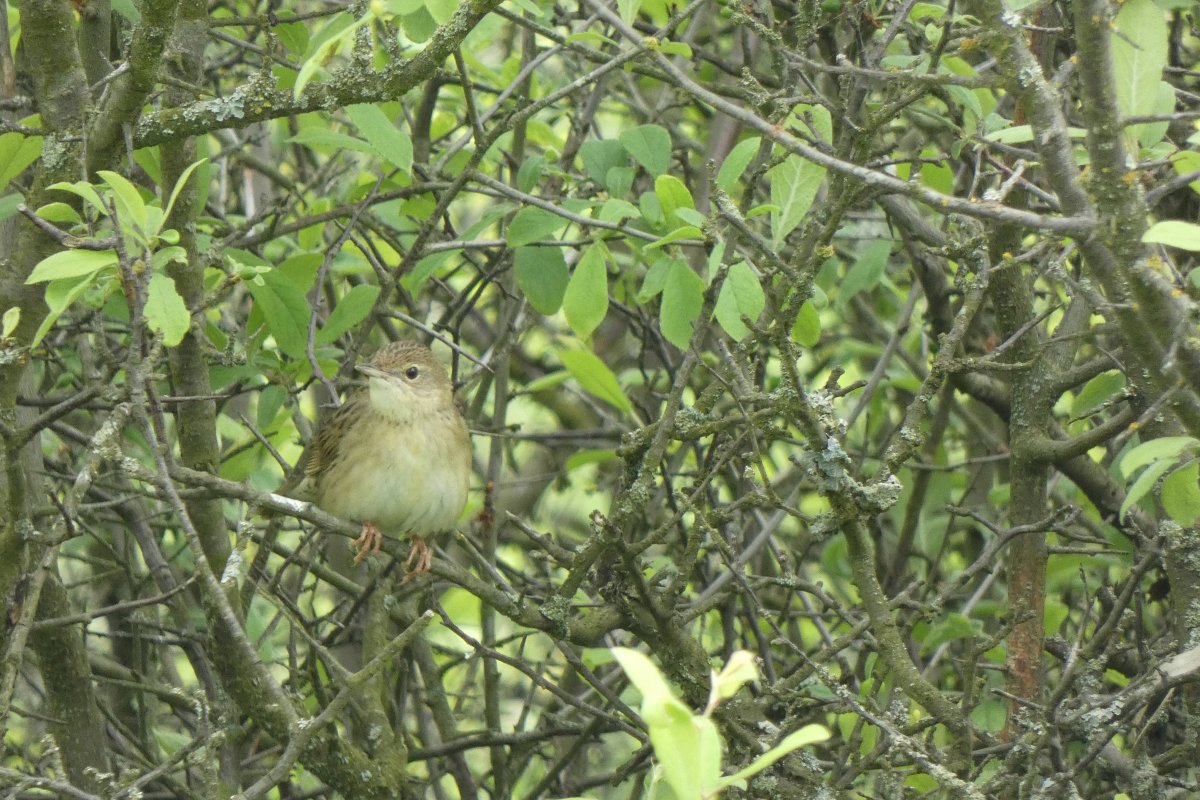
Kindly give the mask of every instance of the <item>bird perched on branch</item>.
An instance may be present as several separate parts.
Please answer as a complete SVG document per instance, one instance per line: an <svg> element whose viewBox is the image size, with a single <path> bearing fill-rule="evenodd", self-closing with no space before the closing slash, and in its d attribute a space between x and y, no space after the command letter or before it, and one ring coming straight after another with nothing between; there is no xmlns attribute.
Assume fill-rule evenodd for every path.
<svg viewBox="0 0 1200 800"><path fill-rule="evenodd" d="M453 528L466 503L471 467L470 441L467 426L454 398L453 387L446 370L426 346L400 340L383 346L370 360L356 369L368 378L366 386L351 391L343 404L324 422L304 452L297 474L280 490L282 494L312 502L325 511L363 524L362 535L353 542L356 552L355 563L381 549L383 530L392 535L408 534L413 541L407 564L415 575L428 571L433 555L422 537Z"/></svg>

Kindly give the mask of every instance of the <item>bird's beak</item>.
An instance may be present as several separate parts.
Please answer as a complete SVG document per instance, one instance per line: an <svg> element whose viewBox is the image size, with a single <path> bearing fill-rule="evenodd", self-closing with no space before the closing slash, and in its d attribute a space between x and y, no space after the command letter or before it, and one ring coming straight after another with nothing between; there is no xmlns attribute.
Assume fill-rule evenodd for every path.
<svg viewBox="0 0 1200 800"><path fill-rule="evenodd" d="M383 378L387 377L387 373L369 364L356 365L357 371L371 378Z"/></svg>

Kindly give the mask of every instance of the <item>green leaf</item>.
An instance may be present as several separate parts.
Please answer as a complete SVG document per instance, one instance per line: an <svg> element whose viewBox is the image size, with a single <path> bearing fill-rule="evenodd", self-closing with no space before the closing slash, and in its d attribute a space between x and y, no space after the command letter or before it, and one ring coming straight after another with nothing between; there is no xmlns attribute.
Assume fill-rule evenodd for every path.
<svg viewBox="0 0 1200 800"><path fill-rule="evenodd" d="M174 280L163 273L155 272L150 278L144 312L148 327L153 331L162 333L164 345L173 347L179 344L188 330L190 323L190 315L182 298L177 291Z"/></svg>
<svg viewBox="0 0 1200 800"><path fill-rule="evenodd" d="M758 680L758 673L756 657L753 653L743 650L738 650L733 653L723 669L718 673L714 673L712 693L718 699L725 700L734 696L744 684Z"/></svg>
<svg viewBox="0 0 1200 800"><path fill-rule="evenodd" d="M879 240L868 245L848 271L839 289L836 306L842 307L855 295L861 291L868 291L874 288L885 272L891 249L891 242L887 240Z"/></svg>
<svg viewBox="0 0 1200 800"><path fill-rule="evenodd" d="M679 179L669 175L661 175L655 179L655 193L658 198L666 219L670 222L679 209L694 209L694 200L686 185Z"/></svg>
<svg viewBox="0 0 1200 800"><path fill-rule="evenodd" d="M6 310L0 320L0 340L7 339L11 336L19 323L21 312L21 308L17 306L13 306Z"/></svg>
<svg viewBox="0 0 1200 800"><path fill-rule="evenodd" d="M561 216L537 207L524 207L517 212L509 226L506 237L506 241L510 247L518 247L549 238L567 225L569 221Z"/></svg>
<svg viewBox="0 0 1200 800"><path fill-rule="evenodd" d="M661 41L659 47L660 52L666 55L675 55L680 56L685 59L691 59L693 56L693 52L689 45L683 42L667 41Z"/></svg>
<svg viewBox="0 0 1200 800"><path fill-rule="evenodd" d="M724 788L739 784L767 768L794 751L807 746L825 741L830 738L830 732L824 726L812 724L807 725L785 737L783 741L760 756L744 769L720 780L719 787Z"/></svg>
<svg viewBox="0 0 1200 800"><path fill-rule="evenodd" d="M826 168L791 154L781 163L767 172L767 177L770 182L770 196L772 205L777 206L779 210L772 213L772 240L776 248L781 247L787 235L797 227L810 208L824 179Z"/></svg>
<svg viewBox="0 0 1200 800"><path fill-rule="evenodd" d="M636 173L636 169L629 166L616 166L610 168L605 175L604 186L612 197L623 197L629 195ZM624 159L624 152L622 148L622 154Z"/></svg>
<svg viewBox="0 0 1200 800"><path fill-rule="evenodd" d="M548 316L557 312L561 306L569 279L568 270L561 248L553 247L520 247L515 252L515 274L518 285L533 307L540 313Z"/></svg>
<svg viewBox="0 0 1200 800"><path fill-rule="evenodd" d="M380 287L368 284L361 284L351 288L340 300L316 335L316 343L321 344L329 344L359 323L369 314L380 293Z"/></svg>
<svg viewBox="0 0 1200 800"><path fill-rule="evenodd" d="M1072 401L1070 414L1074 418L1080 418L1085 416L1093 410L1119 393L1125 386L1125 377L1120 371L1110 370L1096 376L1086 383Z"/></svg>
<svg viewBox="0 0 1200 800"><path fill-rule="evenodd" d="M585 172L589 178L599 185L605 186L609 170L618 167L626 167L628 163L628 157L625 149L618 140L587 139L580 148L580 158Z"/></svg>
<svg viewBox="0 0 1200 800"><path fill-rule="evenodd" d="M29 284L93 274L118 263L117 254L112 250L97 251L68 249L49 256L37 264L24 283Z"/></svg>
<svg viewBox="0 0 1200 800"><path fill-rule="evenodd" d="M119 217L124 225L131 225L142 233L154 233L149 229L146 205L138 189L126 177L111 171L101 170L97 173L112 190L114 196Z"/></svg>
<svg viewBox="0 0 1200 800"><path fill-rule="evenodd" d="M43 141L43 137L37 136L28 136L15 132L8 132L0 136L0 188L7 186L13 179L17 177L41 155Z"/></svg>
<svg viewBox="0 0 1200 800"><path fill-rule="evenodd" d="M666 129L656 124L646 124L623 132L619 138L621 144L634 159L654 177L666 173L670 166L671 158L671 139Z"/></svg>
<svg viewBox="0 0 1200 800"><path fill-rule="evenodd" d="M1134 483L1127 491L1126 497L1119 510L1119 519L1123 520L1127 511L1151 490L1158 479L1174 465L1173 461L1165 459L1156 462L1142 472Z"/></svg>
<svg viewBox="0 0 1200 800"><path fill-rule="evenodd" d="M937 647L945 643L956 640L975 637L981 634L983 629L981 621L973 620L959 613L951 612L940 618L931 627L921 642L921 653L930 653Z"/></svg>
<svg viewBox="0 0 1200 800"><path fill-rule="evenodd" d="M547 165L547 159L539 154L525 159L518 171L516 181L518 190L529 193L536 187Z"/></svg>
<svg viewBox="0 0 1200 800"><path fill-rule="evenodd" d="M683 225L673 230L669 233L657 240L645 246L645 251L652 251L666 246L677 241L692 239L704 239L704 234L702 230L692 225Z"/></svg>
<svg viewBox="0 0 1200 800"><path fill-rule="evenodd" d="M987 134L984 138L988 140L1004 144L1018 144L1031 142L1033 138L1032 126L1027 124L1010 126ZM1073 139L1084 139L1087 133L1085 129L1074 127L1068 127L1067 132L1069 137Z"/></svg>
<svg viewBox="0 0 1200 800"><path fill-rule="evenodd" d="M698 318L702 307L705 288L704 282L684 260L672 260L663 288L660 309L660 327L667 340L682 350L687 350L693 333L693 324Z"/></svg>
<svg viewBox="0 0 1200 800"><path fill-rule="evenodd" d="M753 322L757 321L765 307L765 295L757 275L749 265L744 262L739 262L730 267L715 307L715 315L722 328L734 339L739 341L749 334L750 330L742 320L743 315Z"/></svg>
<svg viewBox="0 0 1200 800"><path fill-rule="evenodd" d="M304 359L306 355L308 320L311 312L304 294L293 281L276 269L261 273L262 284L249 281L244 284L255 300L256 308L261 311L264 320L280 351L294 359Z"/></svg>
<svg viewBox="0 0 1200 800"><path fill-rule="evenodd" d="M286 140L318 151L331 153L337 150L345 149L376 156L376 151L368 142L346 134L313 126L301 129L298 133Z"/></svg>
<svg viewBox="0 0 1200 800"><path fill-rule="evenodd" d="M42 206L36 210L37 216L60 227L64 227L81 223L82 219L77 210L68 204L60 202L53 202Z"/></svg>
<svg viewBox="0 0 1200 800"><path fill-rule="evenodd" d="M1127 479L1139 469L1153 462L1165 460L1172 463L1185 451L1200 446L1200 441L1190 436L1172 436L1158 438L1142 443L1126 452L1120 462L1120 473Z"/></svg>
<svg viewBox="0 0 1200 800"><path fill-rule="evenodd" d="M281 386L277 384L269 384L257 395L256 421L261 431L268 431L283 405L287 397L287 391Z"/></svg>
<svg viewBox="0 0 1200 800"><path fill-rule="evenodd" d="M666 780L674 792L676 798L703 798L703 769L702 765L707 748L702 745L701 733L688 707L672 695L652 700L643 700L641 713L649 729L649 737L657 759Z"/></svg>
<svg viewBox="0 0 1200 800"><path fill-rule="evenodd" d="M795 106L789 117L789 125L795 125L804 135L826 143L832 143L833 137L832 117L830 111L824 105L803 103Z"/></svg>
<svg viewBox="0 0 1200 800"><path fill-rule="evenodd" d="M618 9L621 19L628 25L632 25L636 18L642 6L642 0L617 0Z"/></svg>
<svg viewBox="0 0 1200 800"><path fill-rule="evenodd" d="M1164 509L1173 520L1183 526L1189 527L1195 524L1200 517L1200 464L1194 461L1170 474L1162 483L1160 495Z"/></svg>
<svg viewBox="0 0 1200 800"><path fill-rule="evenodd" d="M558 355L563 364L571 374L588 393L606 402L625 413L632 413L632 407L616 377L604 362L591 352L582 350L559 350Z"/></svg>
<svg viewBox="0 0 1200 800"><path fill-rule="evenodd" d="M605 318L609 307L607 263L608 249L601 243L597 242L586 249L581 256L567 286L563 300L563 309L568 323L576 334L586 340Z"/></svg>
<svg viewBox="0 0 1200 800"><path fill-rule="evenodd" d="M85 274L54 280L47 284L44 298L48 311L31 340L30 347L37 347L61 315L97 278L98 272L94 271Z"/></svg>
<svg viewBox="0 0 1200 800"><path fill-rule="evenodd" d="M811 347L819 343L821 330L819 313L810 299L803 304L797 316L791 332L792 338L800 344L806 347Z"/></svg>
<svg viewBox="0 0 1200 800"><path fill-rule="evenodd" d="M1157 100L1158 86L1167 62L1169 33L1164 13L1152 0L1125 0L1113 21L1119 34L1110 37L1118 110L1125 117L1150 113Z"/></svg>
<svg viewBox="0 0 1200 800"><path fill-rule="evenodd" d="M636 297L637 303L647 303L661 292L672 269L673 263L681 259L662 256L650 266L643 280L642 285Z"/></svg>
<svg viewBox="0 0 1200 800"><path fill-rule="evenodd" d="M424 8L438 25L443 25L451 19L459 4L458 0L426 0Z"/></svg>
<svg viewBox="0 0 1200 800"><path fill-rule="evenodd" d="M667 782L672 788L677 798L689 799L702 797L700 761L708 747L702 748L701 735L690 710L675 696L663 675L648 657L634 650L617 647L610 651L642 697L641 714L648 727L650 740Z"/></svg>
<svg viewBox="0 0 1200 800"><path fill-rule="evenodd" d="M345 41L349 40L355 30L373 20L373 15L367 14L357 19L347 12L340 12L310 38L303 62L297 76L293 91L294 98L299 99L307 85L322 67L322 64L332 57Z"/></svg>
<svg viewBox="0 0 1200 800"><path fill-rule="evenodd" d="M208 161L206 157L189 164L178 177L172 191L167 205L162 216L164 220L169 217L176 201L180 193L186 184L191 175L200 167ZM153 232L158 233L157 227Z"/></svg>
<svg viewBox="0 0 1200 800"><path fill-rule="evenodd" d="M689 765L684 765L685 769L689 767L694 771L698 771L701 794L704 798L715 797L718 791L721 778L722 752L722 741L715 725L709 716L692 715L692 724L697 729L699 749L699 757Z"/></svg>
<svg viewBox="0 0 1200 800"><path fill-rule="evenodd" d="M717 186L727 193L732 193L736 187L738 182L758 151L761 145L761 137L752 137L737 144L730 152L721 164L716 179Z"/></svg>
<svg viewBox="0 0 1200 800"><path fill-rule="evenodd" d="M625 200L613 197L605 202L597 216L600 220L612 223L618 223L626 219L640 217L640 212L637 207Z"/></svg>
<svg viewBox="0 0 1200 800"><path fill-rule="evenodd" d="M347 115L380 157L406 174L410 174L413 157L413 146L408 133L398 128L376 104L356 104L345 107Z"/></svg>
<svg viewBox="0 0 1200 800"><path fill-rule="evenodd" d="M1156 223L1150 227L1142 237L1142 241L1148 243L1157 243L1192 251L1200 251L1200 225L1178 220L1167 220Z"/></svg>
<svg viewBox="0 0 1200 800"><path fill-rule="evenodd" d="M108 216L109 210L94 187L86 181L78 181L73 183L59 182L50 185L48 189L68 192L79 196L104 215Z"/></svg>

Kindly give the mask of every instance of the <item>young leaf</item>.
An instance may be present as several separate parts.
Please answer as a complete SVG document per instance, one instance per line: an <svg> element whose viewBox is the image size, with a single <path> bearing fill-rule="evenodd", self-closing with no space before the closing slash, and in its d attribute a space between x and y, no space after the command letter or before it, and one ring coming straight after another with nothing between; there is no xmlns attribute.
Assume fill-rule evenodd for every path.
<svg viewBox="0 0 1200 800"><path fill-rule="evenodd" d="M683 351L688 348L693 332L693 324L699 316L703 304L704 282L691 268L687 263L681 260L673 260L664 284L660 309L660 327L666 339Z"/></svg>
<svg viewBox="0 0 1200 800"><path fill-rule="evenodd" d="M805 726L789 735L778 745L760 756L747 767L734 774L721 779L719 783L720 789L739 784L770 766L792 752L803 747L830 739L830 732L823 726L814 724Z"/></svg>
<svg viewBox="0 0 1200 800"><path fill-rule="evenodd" d="M115 251L111 250L98 251L82 250L64 250L47 257L37 264L24 283L31 284L92 274L108 267L115 266L118 261Z"/></svg>
<svg viewBox="0 0 1200 800"><path fill-rule="evenodd" d="M133 226L142 233L153 233L149 230L146 205L137 187L122 175L111 171L101 170L97 173L112 190L115 199L119 217L124 224Z"/></svg>
<svg viewBox="0 0 1200 800"><path fill-rule="evenodd" d="M97 278L98 272L93 271L85 274L54 280L47 284L44 298L48 311L30 343L30 347L37 347L61 315Z"/></svg>
<svg viewBox="0 0 1200 800"><path fill-rule="evenodd" d="M162 219L169 218L174 205L180 193L186 184L193 172L209 160L206 158L202 158L191 164L180 174L176 181L170 196L169 201L163 213ZM158 233L157 228L151 233Z"/></svg>
<svg viewBox="0 0 1200 800"><path fill-rule="evenodd" d="M653 176L658 176L666 173L670 166L671 154L671 139L665 128L654 124L646 124L623 132L619 138L620 142L631 156Z"/></svg>
<svg viewBox="0 0 1200 800"><path fill-rule="evenodd" d="M580 258L567 286L563 300L563 309L568 322L574 332L583 339L587 339L606 316L609 304L607 267L606 262L608 257L607 248L601 243L597 242L586 249Z"/></svg>
<svg viewBox="0 0 1200 800"><path fill-rule="evenodd" d="M558 352L559 357L565 367L587 392L626 413L632 413L632 406L621 388L617 378L603 361L591 352L582 350L563 350Z"/></svg>
<svg viewBox="0 0 1200 800"><path fill-rule="evenodd" d="M515 252L515 274L518 285L533 307L540 313L548 316L557 312L561 306L569 279L568 270L560 247L519 247Z"/></svg>
<svg viewBox="0 0 1200 800"><path fill-rule="evenodd" d="M745 650L738 650L733 653L724 667L719 673L714 672L712 678L712 695L717 701L726 700L734 696L744 684L754 681L758 679L758 673L756 657L753 653Z"/></svg>
<svg viewBox="0 0 1200 800"><path fill-rule="evenodd" d="M183 300L178 293L174 280L162 273L156 271L150 278L144 312L148 327L152 330L163 334L163 343L170 348L179 344L188 330L190 323L190 315Z"/></svg>

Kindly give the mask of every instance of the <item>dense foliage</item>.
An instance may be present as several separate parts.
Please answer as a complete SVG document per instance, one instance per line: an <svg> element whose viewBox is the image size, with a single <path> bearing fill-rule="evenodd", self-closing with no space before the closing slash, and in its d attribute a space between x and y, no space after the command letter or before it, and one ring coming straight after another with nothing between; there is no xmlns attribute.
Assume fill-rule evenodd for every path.
<svg viewBox="0 0 1200 800"><path fill-rule="evenodd" d="M0 785L10 797L715 797L1171 797L1200 792L1200 366L1197 195L1200 185L1195 4L1187 0L692 1L384 0L351 3L172 0L27 0L9 5L0 64L0 321L0 592L6 611L0 642ZM430 575L405 579L403 535L359 567L346 554L360 526L272 494L363 359L395 337L429 342L452 369L474 437L473 493L456 532L442 535Z"/></svg>

